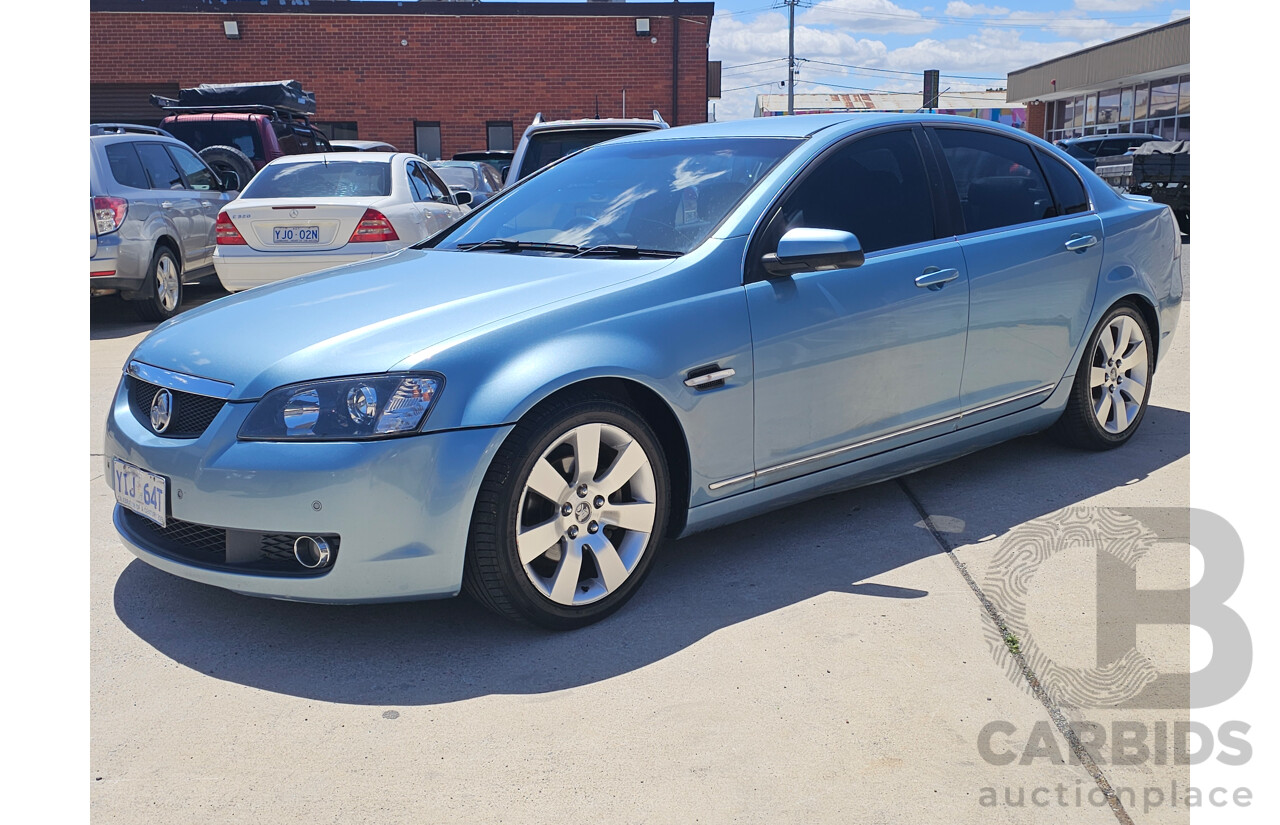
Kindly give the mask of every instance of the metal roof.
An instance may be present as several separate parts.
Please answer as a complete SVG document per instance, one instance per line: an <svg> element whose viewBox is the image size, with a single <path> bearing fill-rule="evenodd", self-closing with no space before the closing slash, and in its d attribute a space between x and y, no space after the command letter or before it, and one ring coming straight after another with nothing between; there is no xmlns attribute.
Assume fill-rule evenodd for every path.
<svg viewBox="0 0 1280 825"><path fill-rule="evenodd" d="M794 98L796 114L839 111L860 112L914 112L922 108L922 94L917 92L901 93L796 94ZM938 109L963 110L990 108L1007 108L1006 95L1004 91L968 91L940 95ZM756 117L766 112L781 114L787 111L787 95L783 94L757 94Z"/></svg>
<svg viewBox="0 0 1280 825"><path fill-rule="evenodd" d="M1008 76L1008 99L1016 101L1053 100L1106 89L1125 84L1162 78L1190 72L1190 20L1189 16L1154 28L1011 72Z"/></svg>

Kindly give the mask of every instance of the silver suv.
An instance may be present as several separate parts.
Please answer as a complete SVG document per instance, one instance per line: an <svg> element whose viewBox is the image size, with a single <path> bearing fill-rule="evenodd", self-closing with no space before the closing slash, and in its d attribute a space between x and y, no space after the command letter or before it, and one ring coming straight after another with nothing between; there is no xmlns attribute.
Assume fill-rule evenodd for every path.
<svg viewBox="0 0 1280 825"><path fill-rule="evenodd" d="M630 118L616 118L543 121L541 112L537 114L530 126L526 128L515 151L504 184L507 188L554 161L587 147L611 139L641 132L670 128L655 108L652 112L652 119Z"/></svg>
<svg viewBox="0 0 1280 825"><path fill-rule="evenodd" d="M127 124L91 124L90 132L90 295L121 294L144 320L162 321L176 314L182 299L183 285L214 274L215 223L219 210L238 193L224 190L222 181L188 146L161 129Z"/></svg>

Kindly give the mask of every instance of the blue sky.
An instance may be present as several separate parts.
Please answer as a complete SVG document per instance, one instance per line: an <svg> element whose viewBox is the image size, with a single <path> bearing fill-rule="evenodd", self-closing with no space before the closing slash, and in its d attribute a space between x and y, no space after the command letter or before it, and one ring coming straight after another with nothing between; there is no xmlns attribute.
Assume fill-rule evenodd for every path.
<svg viewBox="0 0 1280 825"><path fill-rule="evenodd" d="M797 94L858 91L921 91L923 70L940 69L942 88L955 92L1002 87L1007 72L1189 15L1190 0L1019 0L1015 2L970 3L962 0L925 2L882 0L803 0L796 12L796 56L800 59ZM717 120L751 117L758 93L785 93L787 38L787 8L780 3L767 0L718 0L711 34L710 59L723 61L722 99L715 104Z"/></svg>

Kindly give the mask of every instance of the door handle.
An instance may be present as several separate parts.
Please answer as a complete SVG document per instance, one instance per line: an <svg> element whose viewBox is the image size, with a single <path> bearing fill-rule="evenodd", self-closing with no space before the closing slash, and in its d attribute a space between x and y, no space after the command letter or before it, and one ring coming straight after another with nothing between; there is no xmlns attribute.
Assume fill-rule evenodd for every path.
<svg viewBox="0 0 1280 825"><path fill-rule="evenodd" d="M1069 251L1081 252L1098 243L1098 239L1092 235L1083 235L1075 234L1064 244L1065 248Z"/></svg>
<svg viewBox="0 0 1280 825"><path fill-rule="evenodd" d="M172 208L173 204L174 203L170 202L165 201L160 204L162 207L168 209L168 208Z"/></svg>
<svg viewBox="0 0 1280 825"><path fill-rule="evenodd" d="M201 201L201 206L204 207L208 208L208 207L212 206L212 203L208 201Z"/></svg>
<svg viewBox="0 0 1280 825"><path fill-rule="evenodd" d="M941 269L934 267L929 267L919 276L915 278L915 285L920 288L927 288L934 291L940 290L945 284L959 277L959 271L953 268Z"/></svg>

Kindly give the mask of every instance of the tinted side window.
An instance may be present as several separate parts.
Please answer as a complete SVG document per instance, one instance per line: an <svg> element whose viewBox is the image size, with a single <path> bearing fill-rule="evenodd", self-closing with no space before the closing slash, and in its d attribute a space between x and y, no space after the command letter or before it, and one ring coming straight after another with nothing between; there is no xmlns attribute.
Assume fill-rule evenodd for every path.
<svg viewBox="0 0 1280 825"><path fill-rule="evenodd" d="M961 202L967 233L1031 222L1054 216L1055 208L1046 183L1029 145L1019 140L976 130L940 128L936 130Z"/></svg>
<svg viewBox="0 0 1280 825"><path fill-rule="evenodd" d="M414 199L419 202L426 201L431 199L430 185L421 171L419 164L410 162L407 166L408 175L411 188L414 194Z"/></svg>
<svg viewBox="0 0 1280 825"><path fill-rule="evenodd" d="M151 182L150 188L163 190L184 189L185 185L180 172L163 145L156 143L139 143L136 147L143 166Z"/></svg>
<svg viewBox="0 0 1280 825"><path fill-rule="evenodd" d="M451 202L450 191L448 188L432 170L417 164L418 168L425 177L430 188L432 198Z"/></svg>
<svg viewBox="0 0 1280 825"><path fill-rule="evenodd" d="M932 201L923 162L913 134L905 130L878 134L858 139L824 159L787 198L769 230L777 236L767 239L768 252L776 248L777 239L789 229L799 227L838 229L857 235L865 253L932 240L935 236Z"/></svg>
<svg viewBox="0 0 1280 825"><path fill-rule="evenodd" d="M1056 214L1060 216L1090 211L1090 204L1087 194L1079 178L1063 163L1045 153L1036 153L1047 177L1056 205Z"/></svg>
<svg viewBox="0 0 1280 825"><path fill-rule="evenodd" d="M195 154L185 148L169 145L169 150L186 178L189 188L197 190L210 190L219 188L213 174Z"/></svg>
<svg viewBox="0 0 1280 825"><path fill-rule="evenodd" d="M122 185L142 189L150 188L148 180L132 143L116 143L106 147L105 152L111 172L115 180Z"/></svg>

